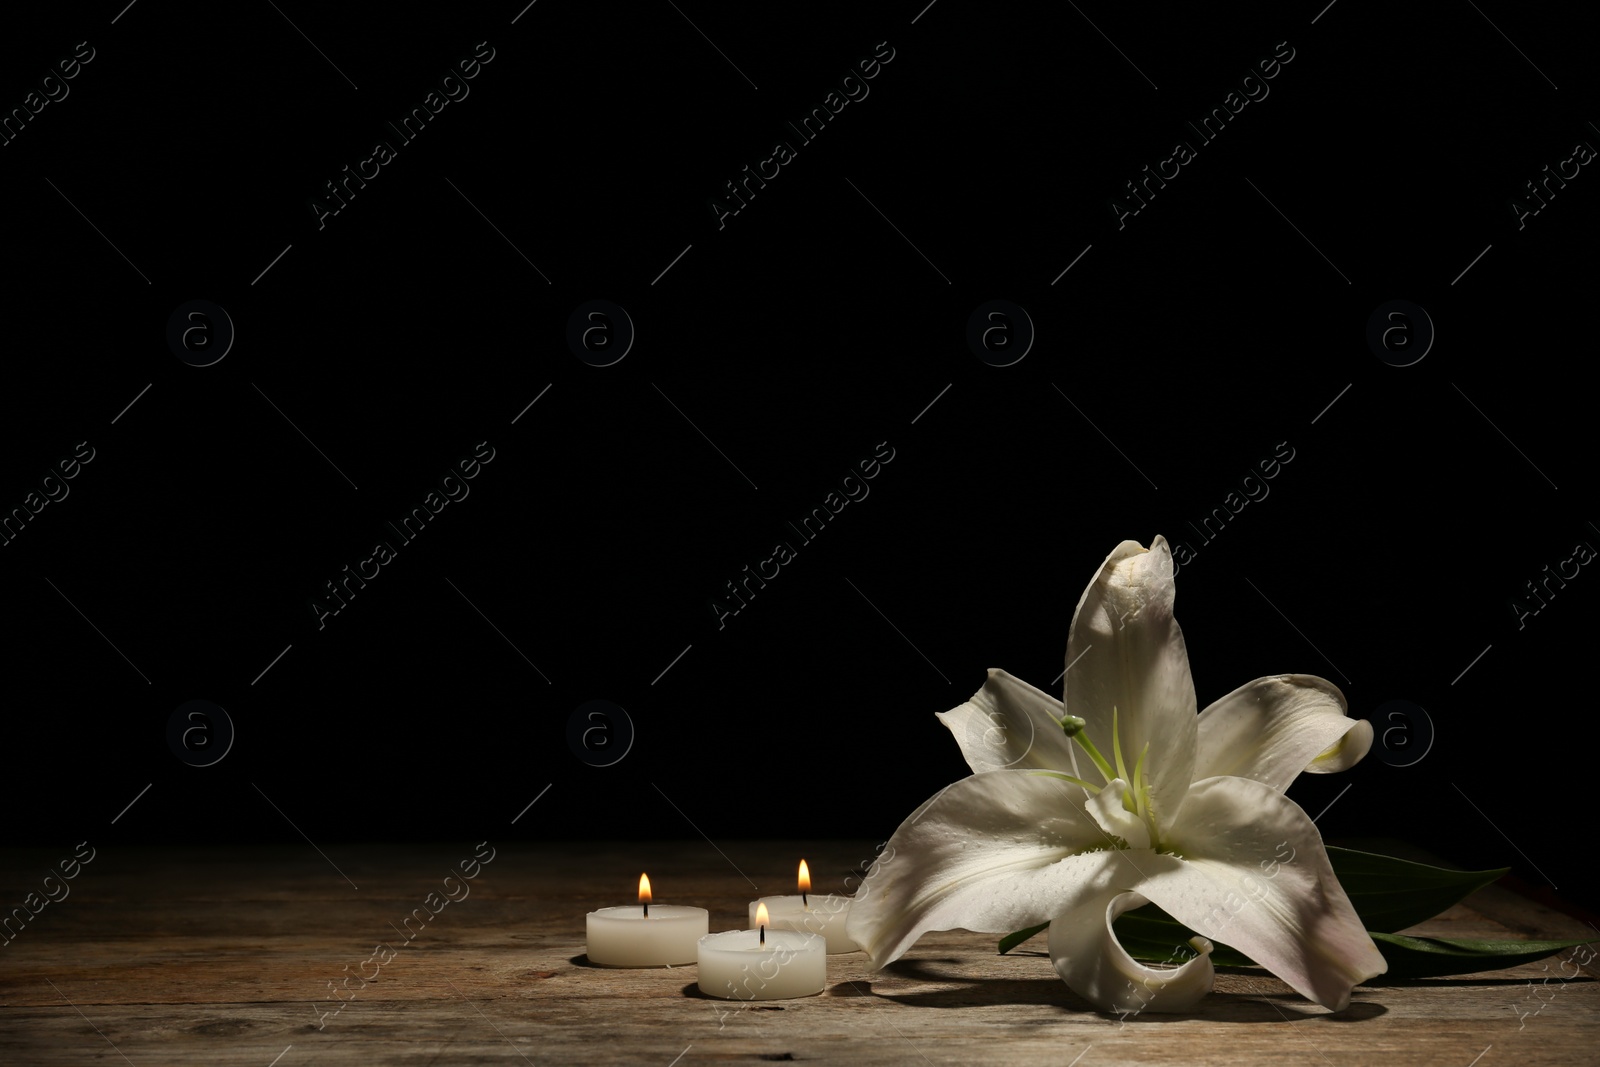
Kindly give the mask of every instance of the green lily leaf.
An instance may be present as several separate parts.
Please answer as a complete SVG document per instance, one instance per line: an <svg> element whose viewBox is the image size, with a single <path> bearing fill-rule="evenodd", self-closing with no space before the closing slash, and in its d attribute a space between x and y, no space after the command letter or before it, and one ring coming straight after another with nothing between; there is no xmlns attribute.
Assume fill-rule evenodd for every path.
<svg viewBox="0 0 1600 1067"><path fill-rule="evenodd" d="M1000 954L1006 954L1013 948L1047 929L1050 924L1046 923L1007 935L999 941L998 950Z"/></svg>
<svg viewBox="0 0 1600 1067"><path fill-rule="evenodd" d="M1327 851L1333 870L1368 932L1393 933L1433 918L1480 888L1493 882L1508 872L1509 868L1480 871L1455 871L1380 855L1329 846Z"/></svg>
<svg viewBox="0 0 1600 1067"><path fill-rule="evenodd" d="M1389 965L1388 972L1372 981L1377 982L1473 973L1511 967L1536 961L1567 948L1588 944L1590 939L1520 941L1508 940L1421 938L1374 931L1372 936Z"/></svg>
<svg viewBox="0 0 1600 1067"><path fill-rule="evenodd" d="M1179 964L1198 954L1187 943L1195 934L1152 904L1121 915L1114 924L1115 935L1132 957L1143 962ZM1211 957L1213 965L1220 967L1245 967L1256 965L1242 953L1215 940Z"/></svg>

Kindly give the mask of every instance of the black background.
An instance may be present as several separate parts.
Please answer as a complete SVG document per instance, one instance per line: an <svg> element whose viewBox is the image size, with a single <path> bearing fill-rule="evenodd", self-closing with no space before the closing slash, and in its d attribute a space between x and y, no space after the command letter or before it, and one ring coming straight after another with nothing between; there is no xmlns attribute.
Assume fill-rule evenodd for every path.
<svg viewBox="0 0 1600 1067"><path fill-rule="evenodd" d="M96 56L0 155L6 213L0 508L20 507L51 465L87 440L95 459L0 552L7 635L1 790L14 843L192 843L371 840L632 837L725 841L762 836L885 838L912 809L967 769L934 715L966 699L997 666L1057 693L1070 613L1101 560L1122 539L1187 541L1179 604L1201 706L1259 675L1299 670L1337 682L1361 718L1397 698L1425 707L1437 736L1421 762L1298 781L1292 794L1330 837L1391 835L1595 905L1573 832L1589 822L1595 578L1585 569L1520 625L1511 601L1582 541L1600 546L1591 475L1592 241L1600 190L1586 167L1519 231L1512 198L1596 131L1592 16L1469 5L1104 5L775 5L512 3L324 9L142 2L7 18L0 103L10 110L85 39ZM482 440L496 457L393 563L320 628L311 602ZM709 203L883 41L895 52L855 101L721 229ZM615 366L587 366L565 344L568 314L592 298L626 307L638 340ZM1020 363L990 367L966 346L967 316L991 298L1025 306L1038 338ZM1365 342L1368 314L1394 298L1426 307L1438 338L1420 364L1390 367ZM192 698L224 706L238 735L221 763L188 767L166 745L168 715ZM223 305L238 331L225 360L196 369L166 346L167 317L194 298ZM625 707L638 736L617 765L588 767L566 743L568 715L591 698ZM495 57L410 145L387 131L483 40ZM1283 40L1295 57L1210 145L1187 131ZM883 441L895 457L811 545L786 532ZM1120 230L1110 200L1184 138L1199 155ZM1208 544L1193 529L1282 441L1295 458ZM711 601L782 538L799 556L720 628ZM397 157L321 227L309 202L383 138Z"/></svg>

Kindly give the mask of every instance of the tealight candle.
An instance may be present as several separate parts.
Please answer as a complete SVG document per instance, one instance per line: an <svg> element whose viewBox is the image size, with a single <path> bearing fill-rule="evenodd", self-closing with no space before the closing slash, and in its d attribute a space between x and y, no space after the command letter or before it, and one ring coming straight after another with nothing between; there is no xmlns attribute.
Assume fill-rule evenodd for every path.
<svg viewBox="0 0 1600 1067"><path fill-rule="evenodd" d="M828 955L859 951L859 946L848 937L845 931L852 897L834 894L812 895L809 871L806 861L802 859L799 865L798 881L799 895L763 897L749 904L749 922L755 927L757 907L763 903L767 907L773 928L821 935L826 939Z"/></svg>
<svg viewBox="0 0 1600 1067"><path fill-rule="evenodd" d="M696 963L698 941L708 933L710 914L703 908L685 906L653 905L649 878L642 873L639 888L639 905L631 907L609 907L587 914L587 956L591 964L614 967L648 967Z"/></svg>
<svg viewBox="0 0 1600 1067"><path fill-rule="evenodd" d="M792 999L822 993L826 975L826 941L819 935L787 931L769 931L765 905L757 907L756 929L712 934L700 939L698 949L698 986L703 993L727 999L750 1000Z"/></svg>

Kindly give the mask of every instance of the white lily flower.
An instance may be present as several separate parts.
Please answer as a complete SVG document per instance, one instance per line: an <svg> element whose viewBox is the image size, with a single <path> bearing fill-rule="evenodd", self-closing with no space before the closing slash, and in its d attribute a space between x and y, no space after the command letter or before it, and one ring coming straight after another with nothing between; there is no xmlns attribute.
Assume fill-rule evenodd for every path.
<svg viewBox="0 0 1600 1067"><path fill-rule="evenodd" d="M1276 675L1252 681L1198 713L1184 639L1173 615L1174 569L1168 544L1158 536L1149 549L1126 540L1109 555L1079 601L1069 632L1064 703L996 669L972 699L938 717L955 735L974 774L939 792L901 825L854 897L847 929L878 969L898 958L926 931L957 928L1003 934L1048 922L1051 960L1068 986L1102 1011L1189 1011L1212 986L1211 938L1238 949L1308 998L1337 1012L1348 1005L1352 988L1388 968L1331 869L1319 830L1283 791L1301 771L1341 771L1363 758L1373 741L1371 724L1347 717L1344 697L1332 683L1308 675ZM1196 956L1176 968L1151 967L1132 960L1110 928L1122 911L1153 902L1196 933Z"/></svg>

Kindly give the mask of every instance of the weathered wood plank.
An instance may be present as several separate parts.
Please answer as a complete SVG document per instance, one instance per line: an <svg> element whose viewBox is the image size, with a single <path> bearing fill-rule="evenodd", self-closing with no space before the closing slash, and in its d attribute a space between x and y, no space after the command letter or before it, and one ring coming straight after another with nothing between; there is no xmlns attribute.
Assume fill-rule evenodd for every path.
<svg viewBox="0 0 1600 1067"><path fill-rule="evenodd" d="M1555 961L1484 975L1360 989L1350 1010L1335 1017L1262 972L1220 974L1216 991L1195 1016L1121 1019L1092 1012L1055 977L1039 943L1000 958L993 937L956 931L929 935L903 961L874 974L860 955L830 957L826 992L803 1000L747 1005L700 996L692 967L638 971L592 968L583 959L583 914L597 907L629 902L640 869L649 871L661 902L698 904L712 910L712 930L742 927L746 902L758 893L789 892L795 860L809 859L820 891L845 891L844 873L873 854L870 842L748 843L687 842L589 846L500 841L464 896L429 914L423 903L474 844L329 847L327 861L308 848L174 850L104 849L73 883L70 897L45 907L0 953L0 1063L54 1065L97 1063L243 1065L300 1064L655 1063L810 1061L851 1064L1067 1064L1083 1052L1082 1066L1175 1061L1196 1064L1470 1064L1543 1064L1592 1062L1600 1032L1600 985L1591 966L1583 977L1562 981ZM1584 924L1493 887L1416 931L1446 936L1583 936ZM59 857L16 849L0 856L0 899L22 901ZM432 916L408 944L398 927L415 907ZM329 983L352 973L376 977L350 980L347 1002L330 999ZM367 964L379 942L394 950L388 963Z"/></svg>

